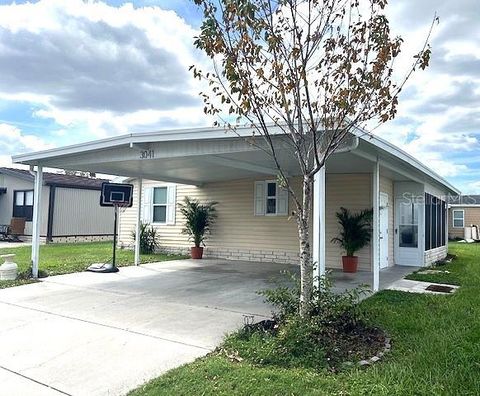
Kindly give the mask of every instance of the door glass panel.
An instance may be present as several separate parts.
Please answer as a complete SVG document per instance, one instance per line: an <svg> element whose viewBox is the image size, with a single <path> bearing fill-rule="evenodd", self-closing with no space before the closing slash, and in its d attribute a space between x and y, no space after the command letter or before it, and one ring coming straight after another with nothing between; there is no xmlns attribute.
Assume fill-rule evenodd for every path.
<svg viewBox="0 0 480 396"><path fill-rule="evenodd" d="M401 202L399 208L399 246L409 248L418 248L418 218L419 206L417 203L409 202Z"/></svg>
<svg viewBox="0 0 480 396"><path fill-rule="evenodd" d="M418 226L414 225L400 225L399 228L399 243L400 247L414 248L418 248Z"/></svg>

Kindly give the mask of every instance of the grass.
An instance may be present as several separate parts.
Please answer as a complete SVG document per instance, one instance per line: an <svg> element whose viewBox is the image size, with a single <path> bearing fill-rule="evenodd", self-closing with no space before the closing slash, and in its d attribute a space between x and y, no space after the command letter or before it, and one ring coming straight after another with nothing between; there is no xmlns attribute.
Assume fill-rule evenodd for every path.
<svg viewBox="0 0 480 396"><path fill-rule="evenodd" d="M176 369L131 392L130 396L161 395L384 395L478 395L480 387L480 296L480 245L452 243L449 250L459 257L452 263L444 267L453 272L448 281L457 279L461 287L455 294L446 296L413 294L394 291L383 291L361 302L368 316L373 323L385 329L392 338L392 351L379 363L367 368L353 368L338 374L307 369L287 369L276 367L256 366L245 361L237 363L218 353L214 353L195 362Z"/></svg>
<svg viewBox="0 0 480 396"><path fill-rule="evenodd" d="M405 277L407 279L427 282L436 283L440 283L456 285L461 285L461 277L464 265L462 260L454 260L449 263L437 265L432 266L427 268L423 268L410 274ZM464 245L459 243L454 242L450 242L450 247L457 246L453 249L460 249ZM443 271L438 273L424 274L418 272L421 272L425 270L430 270ZM474 249L474 245L472 245L471 249ZM468 251L470 248L465 249Z"/></svg>
<svg viewBox="0 0 480 396"><path fill-rule="evenodd" d="M88 243L48 244L40 246L40 256L39 269L43 275L48 276L83 271L92 263L111 261L112 255L112 242L94 242ZM31 246L21 246L12 248L4 248L0 249L0 255L11 253L16 254L15 261L18 265L19 274L26 274L30 268L30 264ZM155 254L141 255L141 262L143 263L164 261L168 260L186 258L183 256L161 253ZM123 266L132 265L134 261L134 252L131 250L121 249L117 249L117 257L116 261L118 266ZM15 286L27 283L36 282L32 279L20 279L15 281L0 281L0 288Z"/></svg>

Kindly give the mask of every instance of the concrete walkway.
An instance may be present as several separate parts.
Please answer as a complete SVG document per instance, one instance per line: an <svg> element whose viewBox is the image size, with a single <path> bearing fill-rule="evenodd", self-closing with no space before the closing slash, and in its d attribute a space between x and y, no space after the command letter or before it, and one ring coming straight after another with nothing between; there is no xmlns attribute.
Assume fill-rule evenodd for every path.
<svg viewBox="0 0 480 396"><path fill-rule="evenodd" d="M0 241L0 249L7 248L14 248L24 246L31 246L31 243L29 242L16 242ZM1 251L0 253L1 255Z"/></svg>
<svg viewBox="0 0 480 396"><path fill-rule="evenodd" d="M365 286L371 289L373 281L373 273L370 271L359 271L355 273L345 273L338 269L330 270L329 278L334 281L333 289L338 292L342 292L348 289L360 286ZM382 290L389 288L389 286L398 280L402 279L407 275L419 269L421 267L409 266L400 266L396 265L394 266L385 268L380 270L379 279L379 289Z"/></svg>
<svg viewBox="0 0 480 396"><path fill-rule="evenodd" d="M221 260L184 260L122 268L118 274L79 273L47 278L40 283L0 290L0 395L121 395L170 369L191 361L213 350L225 334L238 328L244 323L244 315L254 315L257 321L269 315L270 309L255 292L269 286L269 279L279 275L279 271L293 268L287 265L229 262Z"/></svg>

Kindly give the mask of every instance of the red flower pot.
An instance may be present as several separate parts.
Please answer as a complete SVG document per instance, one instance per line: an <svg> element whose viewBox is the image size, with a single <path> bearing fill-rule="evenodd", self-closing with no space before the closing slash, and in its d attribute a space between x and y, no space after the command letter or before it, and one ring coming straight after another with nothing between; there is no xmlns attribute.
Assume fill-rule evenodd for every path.
<svg viewBox="0 0 480 396"><path fill-rule="evenodd" d="M358 262L358 256L342 256L343 272L349 273L353 273L357 272Z"/></svg>
<svg viewBox="0 0 480 396"><path fill-rule="evenodd" d="M203 247L191 247L191 258L194 259L202 259L203 255Z"/></svg>

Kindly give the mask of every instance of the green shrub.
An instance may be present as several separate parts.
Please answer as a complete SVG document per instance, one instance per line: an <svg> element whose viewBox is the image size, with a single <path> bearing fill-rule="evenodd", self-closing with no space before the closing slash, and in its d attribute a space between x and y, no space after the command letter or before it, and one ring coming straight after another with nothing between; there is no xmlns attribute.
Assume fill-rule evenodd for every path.
<svg viewBox="0 0 480 396"><path fill-rule="evenodd" d="M142 223L140 227L140 254L151 254L155 252L158 246L158 238L156 229L148 223ZM133 240L136 241L136 232L133 230L132 235Z"/></svg>
<svg viewBox="0 0 480 396"><path fill-rule="evenodd" d="M289 285L279 285L278 287L260 292L265 297L266 301L274 306L273 321L264 321L257 324L245 326L241 331L227 338L224 347L227 351L257 364L294 368L309 368L313 369L338 368L345 362L355 358L369 349L370 335L378 336L378 329L369 328L357 303L360 296L366 289L362 287L338 294L333 291L331 282L325 278L320 279L320 287L314 289L311 303L308 308L308 315L304 317L299 316L299 281L295 275L289 274L291 281ZM379 347L373 342L372 348Z"/></svg>
<svg viewBox="0 0 480 396"><path fill-rule="evenodd" d="M332 286L332 281L325 277L319 278L319 287L313 288L309 304L307 308L307 314L308 320L317 322L321 324L329 325L333 323L341 322L347 327L356 325L363 317L362 313L357 303L362 294L366 293L367 289L362 286L339 293L334 292ZM288 284L284 285L278 285L274 288L258 292L265 297L266 302L272 305L275 309L273 313L275 319L281 323L290 317L299 315L300 287L300 281L296 275L291 273L286 273L290 280Z"/></svg>

